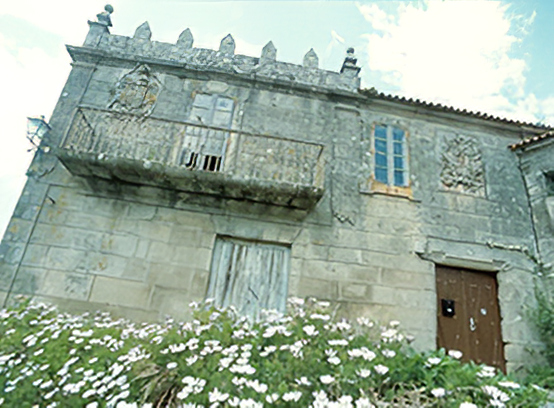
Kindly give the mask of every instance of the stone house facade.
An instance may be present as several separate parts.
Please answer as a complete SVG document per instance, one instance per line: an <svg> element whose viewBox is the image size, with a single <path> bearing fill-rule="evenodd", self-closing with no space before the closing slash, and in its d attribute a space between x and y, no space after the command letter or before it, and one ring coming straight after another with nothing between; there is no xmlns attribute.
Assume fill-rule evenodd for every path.
<svg viewBox="0 0 554 408"><path fill-rule="evenodd" d="M360 89L359 70L353 50L349 50L339 73L319 69L316 52L307 52L302 66L278 61L271 41L257 58L235 54L232 36L224 37L218 51L194 48L192 35L187 28L174 45L152 41L147 22L138 28L132 38L109 34L109 9L92 22L83 47L67 46L74 65L50 121L51 128L29 168L27 182L0 246L0 301L6 306L16 294L28 294L74 311L103 309L135 319L155 320L167 315L186 319L189 302L213 298L218 305L235 304L243 313L253 316L262 308L284 309L287 296L314 297L331 301L341 315L399 320L421 350L441 346L463 350L467 357L513 371L531 359L526 349L540 346L525 316L525 306L533 304L534 258L546 263L554 262L554 138L547 128Z"/></svg>

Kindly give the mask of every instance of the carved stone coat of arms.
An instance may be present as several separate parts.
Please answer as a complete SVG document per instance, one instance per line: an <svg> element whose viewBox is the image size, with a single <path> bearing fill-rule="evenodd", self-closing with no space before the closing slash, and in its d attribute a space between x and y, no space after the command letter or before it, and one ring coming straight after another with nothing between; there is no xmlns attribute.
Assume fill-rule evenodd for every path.
<svg viewBox="0 0 554 408"><path fill-rule="evenodd" d="M453 190L461 193L472 194L480 196L485 196L485 180L481 153L474 139L459 135L446 141L444 150L442 154L442 170L440 175L440 179L443 187L448 190Z"/></svg>
<svg viewBox="0 0 554 408"><path fill-rule="evenodd" d="M133 114L144 117L149 116L153 111L157 98L159 92L161 88L161 84L157 77L152 73L150 68L146 65L139 65L131 71L123 76L118 82L113 92L114 96L107 108L120 112Z"/></svg>

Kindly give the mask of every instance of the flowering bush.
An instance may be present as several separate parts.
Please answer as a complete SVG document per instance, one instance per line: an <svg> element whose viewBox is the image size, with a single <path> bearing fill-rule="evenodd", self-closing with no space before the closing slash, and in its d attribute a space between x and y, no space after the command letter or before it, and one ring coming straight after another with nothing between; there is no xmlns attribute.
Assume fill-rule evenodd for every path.
<svg viewBox="0 0 554 408"><path fill-rule="evenodd" d="M520 385L490 367L459 363L459 352L448 355L443 351L416 353L409 350L406 340L395 321L381 327L362 317L354 323L333 319L326 303L291 299L289 314L285 316L272 312L265 312L261 321L254 323L237 316L233 309L226 310L195 305L194 321L182 324L169 320L162 324L137 324L121 319L115 320L105 313L76 316L60 313L53 307L41 304L25 303L14 309L0 311L0 391L0 407L136 407L238 407L242 408L259 407L367 408L372 407L540 407L546 402L546 393L538 387Z"/></svg>

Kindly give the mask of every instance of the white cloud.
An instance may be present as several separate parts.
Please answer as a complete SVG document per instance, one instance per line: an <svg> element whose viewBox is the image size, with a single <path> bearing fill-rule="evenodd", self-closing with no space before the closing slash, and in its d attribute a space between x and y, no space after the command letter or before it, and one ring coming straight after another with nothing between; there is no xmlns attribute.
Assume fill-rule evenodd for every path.
<svg viewBox="0 0 554 408"><path fill-rule="evenodd" d="M14 209L24 184L25 180L25 175L9 175L7 176L0 176L0 190L3 194L0 194L0 237L2 236L9 222L12 213Z"/></svg>
<svg viewBox="0 0 554 408"><path fill-rule="evenodd" d="M95 16L103 10L106 0L88 0L85 2L78 2L71 0L51 0L47 1L27 0L19 0L17 1L9 1L3 2L0 12L0 16L5 15L16 17L24 20L45 31L61 36L64 42L75 42L71 40L82 41L88 31L87 20L95 20Z"/></svg>
<svg viewBox="0 0 554 408"><path fill-rule="evenodd" d="M345 42L344 38L339 35L335 30L331 30L331 36L333 40L339 43L344 44Z"/></svg>
<svg viewBox="0 0 554 408"><path fill-rule="evenodd" d="M241 54L254 57L258 57L261 55L261 51L263 47L259 45L250 43L246 41L241 38L235 38L236 47L235 54ZM219 45L214 49L219 49Z"/></svg>
<svg viewBox="0 0 554 408"><path fill-rule="evenodd" d="M50 57L46 52L38 48L13 48L9 39L0 34L0 84L5 96L5 104L0 112L0 123L2 123L2 131L0 135L0 143L7 148L0 149L0 175L20 173L26 168L29 158L26 150L30 147L25 137L26 117L42 114L48 116L53 108L61 89L60 87L68 73L70 68L68 57ZM50 110L45 112L44 108Z"/></svg>
<svg viewBox="0 0 554 408"><path fill-rule="evenodd" d="M543 124L554 126L554 97L549 97L541 100L536 98L536 97L533 93L518 101L517 105L514 109L517 115L532 117L531 121L537 121Z"/></svg>
<svg viewBox="0 0 554 408"><path fill-rule="evenodd" d="M371 23L374 29L379 31L390 32L394 24L394 16L389 15L376 4L372 3L370 4L358 5L358 8L366 20Z"/></svg>
<svg viewBox="0 0 554 408"><path fill-rule="evenodd" d="M341 36L334 30L331 30L330 34L331 38L325 50L320 62L320 67L324 67L329 60L330 60L334 50L337 49L345 50L345 39Z"/></svg>
<svg viewBox="0 0 554 408"><path fill-rule="evenodd" d="M537 118L528 112L538 113L540 103L525 95L524 89L527 66L525 60L512 56L512 49L526 33L535 16L526 17L510 13L509 8L498 1L426 1L417 5L402 3L395 14L387 14L377 3L358 5L359 10L372 27L372 32L366 35L369 70L381 72L380 79L391 88L407 96L510 117L533 121Z"/></svg>
<svg viewBox="0 0 554 408"><path fill-rule="evenodd" d="M549 123L553 125L554 125L554 97L550 97L541 101L541 105L540 109L541 113L541 121L542 119L545 123Z"/></svg>
<svg viewBox="0 0 554 408"><path fill-rule="evenodd" d="M4 103L0 112L0 121L2 128L0 135L0 206L0 234L3 232L25 181L25 172L32 156L27 150L31 147L26 138L26 117L43 114L48 118L60 92L62 84L70 69L69 60L66 56L53 57L41 49L37 48L17 48L12 40L0 34L0 86L4 99Z"/></svg>

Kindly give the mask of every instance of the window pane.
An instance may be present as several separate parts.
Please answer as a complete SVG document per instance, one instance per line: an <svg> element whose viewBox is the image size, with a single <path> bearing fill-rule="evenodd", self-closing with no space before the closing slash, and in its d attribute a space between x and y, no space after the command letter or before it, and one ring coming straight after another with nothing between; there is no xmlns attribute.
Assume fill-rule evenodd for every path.
<svg viewBox="0 0 554 408"><path fill-rule="evenodd" d="M394 157L394 166L395 170L405 169L404 168L404 158L402 157Z"/></svg>
<svg viewBox="0 0 554 408"><path fill-rule="evenodd" d="M397 186L406 186L404 173L403 171L395 170L394 173L394 185Z"/></svg>
<svg viewBox="0 0 554 408"><path fill-rule="evenodd" d="M378 153L376 153L375 158L375 163L377 167L387 167L387 160L386 155Z"/></svg>
<svg viewBox="0 0 554 408"><path fill-rule="evenodd" d="M403 155L403 144L398 142L394 142L393 146L394 154L397 155Z"/></svg>
<svg viewBox="0 0 554 408"><path fill-rule="evenodd" d="M387 137L387 129L385 126L377 125L375 127L375 137L377 138L386 139Z"/></svg>
<svg viewBox="0 0 554 408"><path fill-rule="evenodd" d="M405 132L401 129L395 128L393 128L393 140L396 141L403 141Z"/></svg>
<svg viewBox="0 0 554 408"><path fill-rule="evenodd" d="M375 179L380 182L387 184L388 182L387 169L385 168L375 168Z"/></svg>
<svg viewBox="0 0 554 408"><path fill-rule="evenodd" d="M386 140L375 139L375 148L376 152L387 153L387 145Z"/></svg>
<svg viewBox="0 0 554 408"><path fill-rule="evenodd" d="M385 184L403 187L408 185L407 162L406 132L402 129L393 126L389 126L381 124L376 124L374 128L374 176L375 180Z"/></svg>

